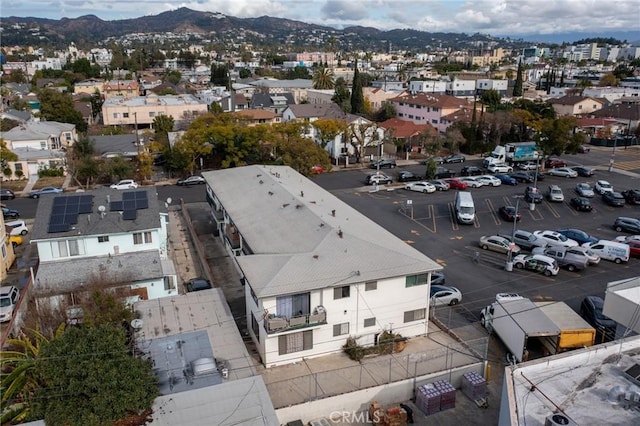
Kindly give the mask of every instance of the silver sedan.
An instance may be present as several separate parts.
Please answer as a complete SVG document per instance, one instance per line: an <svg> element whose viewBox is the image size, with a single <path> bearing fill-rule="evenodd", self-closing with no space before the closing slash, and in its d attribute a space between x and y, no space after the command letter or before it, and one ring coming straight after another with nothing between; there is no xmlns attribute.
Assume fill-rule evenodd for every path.
<svg viewBox="0 0 640 426"><path fill-rule="evenodd" d="M561 167L559 168L555 168L550 170L548 174L552 176L555 176L571 178L576 178L579 174L574 170L570 168L566 167Z"/></svg>

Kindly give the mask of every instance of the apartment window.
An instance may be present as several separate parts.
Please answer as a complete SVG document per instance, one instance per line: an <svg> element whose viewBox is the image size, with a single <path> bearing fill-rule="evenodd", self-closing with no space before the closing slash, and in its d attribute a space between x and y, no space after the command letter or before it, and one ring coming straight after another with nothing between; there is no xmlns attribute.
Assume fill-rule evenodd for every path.
<svg viewBox="0 0 640 426"><path fill-rule="evenodd" d="M364 319L364 327L370 327L375 326L376 320L376 318L374 317L372 318L370 318Z"/></svg>
<svg viewBox="0 0 640 426"><path fill-rule="evenodd" d="M313 349L313 330L299 332L280 336L278 337L279 355L283 355L298 352L300 351Z"/></svg>
<svg viewBox="0 0 640 426"><path fill-rule="evenodd" d="M98 236L98 242L100 243L109 242L109 236Z"/></svg>
<svg viewBox="0 0 640 426"><path fill-rule="evenodd" d="M2 258L5 259L7 258L7 253L5 245L0 246L2 247Z"/></svg>
<svg viewBox="0 0 640 426"><path fill-rule="evenodd" d="M428 280L428 274L425 273L423 274L412 275L406 276L406 287L411 287L416 286L423 285L427 284Z"/></svg>
<svg viewBox="0 0 640 426"><path fill-rule="evenodd" d="M436 119L432 119L431 122L432 120L432 124L438 124L438 120Z"/></svg>
<svg viewBox="0 0 640 426"><path fill-rule="evenodd" d="M118 119L119 117L119 113L113 113L113 117L114 119Z"/></svg>
<svg viewBox="0 0 640 426"><path fill-rule="evenodd" d="M333 325L333 336L336 337L342 335L350 334L349 333L349 322L345 323L337 324Z"/></svg>
<svg viewBox="0 0 640 426"><path fill-rule="evenodd" d="M15 170L16 172L19 171L23 171L23 164L21 163L14 163Z"/></svg>
<svg viewBox="0 0 640 426"><path fill-rule="evenodd" d="M135 246L136 245L143 244L148 244L152 243L152 237L151 232L147 231L147 232L138 233L134 233L133 236Z"/></svg>
<svg viewBox="0 0 640 426"><path fill-rule="evenodd" d="M259 326L258 322L255 317L255 315L252 311L252 319L251 324L252 330L254 335L259 342L260 339L260 335Z"/></svg>
<svg viewBox="0 0 640 426"><path fill-rule="evenodd" d="M40 144L41 149L44 150L47 148L47 144L46 141L41 141Z"/></svg>
<svg viewBox="0 0 640 426"><path fill-rule="evenodd" d="M437 107L432 107L432 111L434 112L438 112L439 110L439 108Z"/></svg>
<svg viewBox="0 0 640 426"><path fill-rule="evenodd" d="M370 291L377 290L377 281L371 281L365 283L365 291Z"/></svg>
<svg viewBox="0 0 640 426"><path fill-rule="evenodd" d="M155 112L151 111L149 113L149 117L152 118L156 117L155 116Z"/></svg>
<svg viewBox="0 0 640 426"><path fill-rule="evenodd" d="M163 278L164 282L164 289L165 291L169 291L175 289L174 281L172 277L166 276Z"/></svg>
<svg viewBox="0 0 640 426"><path fill-rule="evenodd" d="M408 118L411 119L415 118L414 117L411 113Z"/></svg>
<svg viewBox="0 0 640 426"><path fill-rule="evenodd" d="M130 113L127 112L123 113L123 118L129 118L129 114Z"/></svg>
<svg viewBox="0 0 640 426"><path fill-rule="evenodd" d="M342 298L346 298L350 297L350 286L342 286L344 287L340 287L334 288L334 300L337 300Z"/></svg>
<svg viewBox="0 0 640 426"><path fill-rule="evenodd" d="M84 241L74 240L70 240L68 241L69 251L69 255L72 256L84 255L85 254L84 245Z"/></svg>
<svg viewBox="0 0 640 426"><path fill-rule="evenodd" d="M423 309L420 309L409 311L404 312L404 323L421 320L425 319L426 308L421 308Z"/></svg>

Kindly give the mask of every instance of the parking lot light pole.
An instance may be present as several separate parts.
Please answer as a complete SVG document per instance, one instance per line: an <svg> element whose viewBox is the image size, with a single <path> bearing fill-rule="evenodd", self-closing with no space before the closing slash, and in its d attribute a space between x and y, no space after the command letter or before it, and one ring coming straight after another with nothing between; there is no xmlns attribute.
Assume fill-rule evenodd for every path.
<svg viewBox="0 0 640 426"><path fill-rule="evenodd" d="M619 135L617 132L615 137L613 147L608 170L610 174L611 173L614 167L615 155L616 148Z"/></svg>
<svg viewBox="0 0 640 426"><path fill-rule="evenodd" d="M536 194L537 192L537 187L538 175L540 166L539 162L540 160L540 156L539 153L536 157L536 167L534 176L533 189L534 187L533 193ZM532 197L529 207L531 211L535 211L535 199L533 198Z"/></svg>
<svg viewBox="0 0 640 426"><path fill-rule="evenodd" d="M519 200L524 197L520 195L516 195L512 197L516 199L515 211L512 229L511 238L506 265L505 266L505 270L509 272L513 270L513 248L515 245L515 235L516 229L517 219L519 208Z"/></svg>

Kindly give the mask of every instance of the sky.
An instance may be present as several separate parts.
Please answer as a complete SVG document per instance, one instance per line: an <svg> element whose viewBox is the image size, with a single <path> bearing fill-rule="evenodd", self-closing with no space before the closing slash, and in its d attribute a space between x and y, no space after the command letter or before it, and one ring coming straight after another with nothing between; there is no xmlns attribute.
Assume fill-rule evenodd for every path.
<svg viewBox="0 0 640 426"><path fill-rule="evenodd" d="M355 25L372 27L383 30L408 28L432 32L451 32L472 34L477 32L499 36L546 35L558 33L576 33L591 32L601 34L623 31L640 31L640 0L386 0L191 0L187 1L135 0L1 0L0 16L37 17L54 19L71 18L92 14L104 20L115 20L135 18L145 15L154 15L181 7L202 11L217 12L241 18L268 16L290 19L333 27L339 29Z"/></svg>

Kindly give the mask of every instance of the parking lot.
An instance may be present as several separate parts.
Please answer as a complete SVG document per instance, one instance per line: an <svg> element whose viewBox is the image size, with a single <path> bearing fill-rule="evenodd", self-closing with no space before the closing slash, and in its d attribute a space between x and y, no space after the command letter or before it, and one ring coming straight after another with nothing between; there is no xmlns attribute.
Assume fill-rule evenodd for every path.
<svg viewBox="0 0 640 426"><path fill-rule="evenodd" d="M557 276L551 277L516 269L509 272L505 270L507 255L479 249L479 240L482 235L511 234L514 223L505 221L496 213L501 206L517 204L514 195L523 195L526 185L470 188L475 204L477 219L473 225L459 225L455 219L453 206L455 190L426 194L404 190L399 184L381 187L376 192L374 187L361 185L370 170L362 169L335 174L325 182L318 178L318 183L329 190L345 202L443 266L447 284L459 288L463 294L463 303L455 309L471 321L477 320L480 309L493 300L497 292L517 292L529 297L565 301L575 310L586 295L603 295L608 282L635 276L640 273L640 260L632 258L628 263L619 265L605 260L582 271L572 272L562 269ZM568 156L569 166L584 164L598 167L595 176L572 178L546 176L536 185L543 194L547 187L554 184L562 188L565 198L564 202L550 202L545 199L530 210L530 204L521 199L518 206L523 219L517 223L517 229L532 231L577 228L602 239L613 239L620 234L611 227L617 216L640 217L640 206L611 207L603 203L599 194L592 198L593 212L578 212L568 202L577 195L574 190L577 183L584 182L594 185L597 179L608 180L617 191L640 188L640 175L625 171L609 173L607 166L611 152L604 150L595 154ZM636 167L640 168L640 154L635 150L616 155L616 161L632 170ZM414 164L383 171L393 177L400 169L424 174L424 166ZM464 162L465 165L480 165L480 159ZM446 165L458 172L462 165ZM475 254L479 252L479 262L474 262Z"/></svg>

